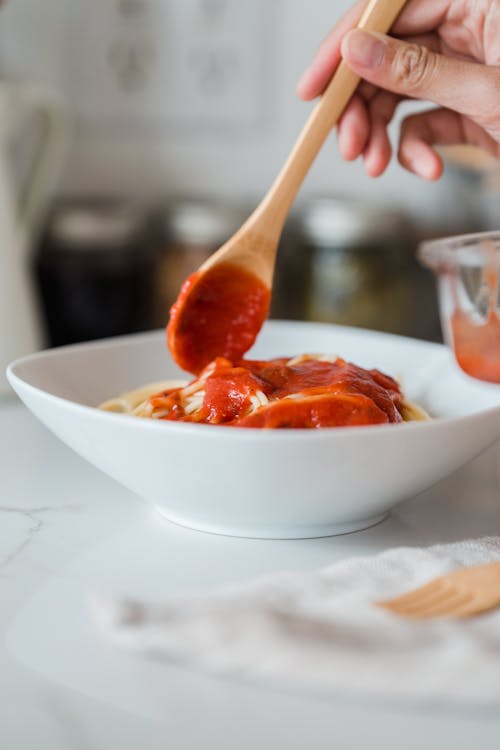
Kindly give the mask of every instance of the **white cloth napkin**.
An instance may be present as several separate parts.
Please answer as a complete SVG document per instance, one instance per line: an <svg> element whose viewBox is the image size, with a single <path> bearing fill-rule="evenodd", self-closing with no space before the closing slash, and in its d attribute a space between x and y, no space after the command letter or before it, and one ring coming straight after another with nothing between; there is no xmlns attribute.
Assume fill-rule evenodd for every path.
<svg viewBox="0 0 500 750"><path fill-rule="evenodd" d="M93 615L114 644L148 655L186 663L216 672L317 690L437 702L467 701L486 706L500 706L500 610L466 621L446 619L419 622L403 620L373 605L373 601L396 595L458 567L500 560L500 537L425 548L398 548L370 557L349 558L317 571L270 574L251 582L206 593L173 596L160 604L120 600L98 596L92 598Z"/></svg>

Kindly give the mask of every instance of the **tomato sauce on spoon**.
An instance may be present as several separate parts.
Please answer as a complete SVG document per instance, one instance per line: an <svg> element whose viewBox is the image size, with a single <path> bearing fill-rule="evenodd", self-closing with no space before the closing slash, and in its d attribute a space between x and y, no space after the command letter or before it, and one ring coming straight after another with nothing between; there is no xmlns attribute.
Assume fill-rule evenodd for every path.
<svg viewBox="0 0 500 750"><path fill-rule="evenodd" d="M254 274L239 265L228 263L217 263L212 268L195 272L184 282L177 300L170 311L170 318L167 328L167 342L173 358L182 369L197 375L206 365L217 357L224 357L233 361L238 361L254 342L268 314L271 296L270 289Z"/></svg>

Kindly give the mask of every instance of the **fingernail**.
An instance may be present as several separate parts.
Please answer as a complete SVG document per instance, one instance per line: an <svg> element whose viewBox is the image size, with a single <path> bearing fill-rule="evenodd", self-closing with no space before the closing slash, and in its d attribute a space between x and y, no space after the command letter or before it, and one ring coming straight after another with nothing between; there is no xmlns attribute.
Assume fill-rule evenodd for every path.
<svg viewBox="0 0 500 750"><path fill-rule="evenodd" d="M342 53L347 62L351 62L360 66L373 69L380 66L384 58L386 47L383 35L380 37L373 34L356 29L347 34L342 43Z"/></svg>

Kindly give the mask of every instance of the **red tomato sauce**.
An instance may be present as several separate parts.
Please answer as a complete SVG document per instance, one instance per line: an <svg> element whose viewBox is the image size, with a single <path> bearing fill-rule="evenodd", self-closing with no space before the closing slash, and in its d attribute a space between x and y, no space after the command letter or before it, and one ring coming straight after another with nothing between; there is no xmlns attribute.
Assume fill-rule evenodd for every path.
<svg viewBox="0 0 500 750"><path fill-rule="evenodd" d="M184 282L177 300L171 309L167 332L167 342L173 358L181 368L194 374L199 373L206 365L217 357L224 357L236 362L251 347L268 313L271 295L270 290L259 278L239 266L228 264L218 264L207 271L194 273Z"/></svg>
<svg viewBox="0 0 500 750"><path fill-rule="evenodd" d="M218 357L201 372L199 378L186 388L187 398L183 388L169 390L150 398L149 403L158 413L158 418L175 421L225 425L238 427L281 428L315 428L395 423L402 421L403 396L397 382L377 370L366 370L339 358L333 362L305 358L296 362L283 358L266 361L243 360L234 363L226 358Z"/></svg>
<svg viewBox="0 0 500 750"><path fill-rule="evenodd" d="M466 313L456 309L451 318L451 325L455 355L458 363L465 372L473 377L489 382L500 383L500 319L495 311L490 311L486 322L481 325L473 323Z"/></svg>

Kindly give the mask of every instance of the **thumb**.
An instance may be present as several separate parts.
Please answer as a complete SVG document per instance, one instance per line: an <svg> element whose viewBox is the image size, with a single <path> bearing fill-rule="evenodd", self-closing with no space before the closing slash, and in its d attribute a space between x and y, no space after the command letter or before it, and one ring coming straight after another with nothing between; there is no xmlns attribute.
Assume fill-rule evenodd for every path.
<svg viewBox="0 0 500 750"><path fill-rule="evenodd" d="M496 108L499 117L498 108L493 106L497 101L500 88L500 69L437 54L423 46L398 40L378 33L370 33L356 29L345 35L342 44L342 54L346 64L364 79L384 89L413 98L425 99L475 119L491 119Z"/></svg>

